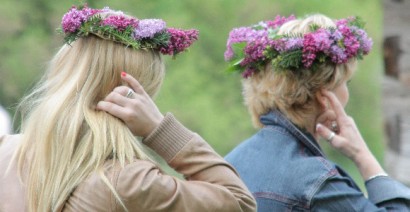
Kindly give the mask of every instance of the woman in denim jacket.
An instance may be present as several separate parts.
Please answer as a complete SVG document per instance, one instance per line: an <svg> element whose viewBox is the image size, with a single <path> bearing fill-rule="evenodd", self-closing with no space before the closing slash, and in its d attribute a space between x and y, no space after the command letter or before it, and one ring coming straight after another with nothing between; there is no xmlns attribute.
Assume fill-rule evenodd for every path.
<svg viewBox="0 0 410 212"><path fill-rule="evenodd" d="M238 28L231 31L224 58L231 62L231 70L242 72L243 78L243 91L244 99L255 125L261 130L242 143L226 156L227 161L234 166L257 200L259 211L410 211L410 189L388 176L368 148L356 126L354 120L345 113L344 108L348 101L349 95L347 84L355 71L357 61L370 51L372 42L363 29L363 22L356 17L334 21L323 15L317 14L302 19L278 17L272 21L261 22L257 25ZM318 138L324 138L333 147L352 160L359 170L365 183L368 195L368 199L348 174L337 165L326 158L318 142Z"/></svg>

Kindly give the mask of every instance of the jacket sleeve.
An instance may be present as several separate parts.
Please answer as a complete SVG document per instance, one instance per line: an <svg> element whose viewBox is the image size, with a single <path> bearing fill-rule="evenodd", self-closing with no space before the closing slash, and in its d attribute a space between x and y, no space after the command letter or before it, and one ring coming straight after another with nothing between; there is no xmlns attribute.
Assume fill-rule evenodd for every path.
<svg viewBox="0 0 410 212"><path fill-rule="evenodd" d="M320 210L325 211L394 211L410 211L410 189L389 177L379 177L366 182L366 187L369 195L369 199L364 196L362 192L350 186L347 180L340 176L334 176L328 179L316 194L312 200L312 211Z"/></svg>
<svg viewBox="0 0 410 212"><path fill-rule="evenodd" d="M142 142L152 149L165 159L171 167L184 176L185 180L180 179L163 173L155 164L148 161L139 160L126 166L119 174L117 180L114 184L119 195L123 201L124 205L131 211L244 211L255 211L255 201L250 193L233 168L221 157L198 135L190 131L177 121L171 114L167 114L160 126ZM115 206L120 209L121 205Z"/></svg>

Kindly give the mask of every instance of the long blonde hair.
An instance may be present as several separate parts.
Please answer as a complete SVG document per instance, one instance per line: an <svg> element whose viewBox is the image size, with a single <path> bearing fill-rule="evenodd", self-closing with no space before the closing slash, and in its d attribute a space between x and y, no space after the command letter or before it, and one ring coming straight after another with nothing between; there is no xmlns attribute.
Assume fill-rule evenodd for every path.
<svg viewBox="0 0 410 212"><path fill-rule="evenodd" d="M15 155L18 160L18 164L21 176L25 176L22 180L26 187L29 211L55 211L63 204L73 190L93 172L98 172L103 180L122 204L121 200L102 171L103 165L108 159L113 159L123 166L136 158L148 159L135 137L122 121L104 112L95 110L95 105L116 87L122 84L120 76L121 72L125 71L135 77L141 84L150 96L155 96L161 86L164 76L164 63L159 53L152 50L134 50L123 45L95 37L91 35L80 39L73 43L62 47L51 61L48 70L31 94L25 97L20 105L23 120L22 129L22 143Z"/></svg>
<svg viewBox="0 0 410 212"><path fill-rule="evenodd" d="M338 65L330 64L323 64L314 71L310 70L299 70L298 72L290 71L278 71L272 70L271 64L267 64L263 70L256 72L250 77L242 81L244 99L252 118L253 123L255 127L263 127L259 117L273 109L276 109L280 111L295 124L299 127L305 129L310 129L314 123L315 116L319 113L320 106L314 94L322 88L333 89L352 76L356 67L356 60L352 59L346 63ZM323 15L316 14L301 20L295 20L285 23L279 30L278 34L304 34L309 32L311 24L327 27L335 27L335 23L329 18Z"/></svg>

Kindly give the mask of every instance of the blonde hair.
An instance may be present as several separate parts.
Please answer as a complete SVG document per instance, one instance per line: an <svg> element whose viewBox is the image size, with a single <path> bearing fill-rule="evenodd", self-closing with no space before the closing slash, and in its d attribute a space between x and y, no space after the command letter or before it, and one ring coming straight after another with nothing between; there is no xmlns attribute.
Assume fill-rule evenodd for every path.
<svg viewBox="0 0 410 212"><path fill-rule="evenodd" d="M314 94L322 88L333 89L349 78L354 72L357 60L353 59L342 65L326 64L322 65L315 70L306 70L290 71L292 70L280 71L272 70L271 64L267 64L264 69L254 73L251 77L242 80L244 101L252 117L252 121L255 127L262 127L260 120L260 116L274 109L281 111L293 123L299 127L305 129L310 129L315 118L320 111L320 106ZM323 15L317 14L301 20L295 20L285 23L279 30L278 34L304 34L309 32L311 24L327 27L334 27L335 23L329 18Z"/></svg>
<svg viewBox="0 0 410 212"><path fill-rule="evenodd" d="M123 70L136 78L150 96L155 96L161 86L164 76L164 63L159 53L152 50L134 50L121 44L101 39L91 35L80 39L70 45L66 45L61 48L49 64L48 70L31 94L25 97L20 105L23 118L22 131L22 143L15 155L18 159L20 174L24 172L27 177L22 179L26 187L29 211L53 211L62 206L73 190L93 172L98 172L103 180L122 205L121 200L103 172L103 165L109 158L123 166L136 158L148 159L138 141L122 121L105 112L95 110L96 103L103 99L117 86L122 84L120 76Z"/></svg>

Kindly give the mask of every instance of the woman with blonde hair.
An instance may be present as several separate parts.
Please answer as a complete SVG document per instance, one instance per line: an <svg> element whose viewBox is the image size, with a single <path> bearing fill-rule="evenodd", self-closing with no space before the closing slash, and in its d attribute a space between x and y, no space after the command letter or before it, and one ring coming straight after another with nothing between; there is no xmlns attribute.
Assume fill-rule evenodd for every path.
<svg viewBox="0 0 410 212"><path fill-rule="evenodd" d="M67 44L60 49L51 61L44 76L32 92L21 102L22 124L20 135L7 135L0 138L0 211L204 211L254 211L255 201L232 167L226 162L198 135L185 128L169 113L163 116L151 100L159 90L164 77L164 64L161 54L174 56L189 47L197 38L197 31L166 28L164 21L157 19L138 19L108 8L96 9L84 7L72 7L62 18L62 30ZM151 148L166 160L172 168L183 175L185 179L180 179L166 174L144 153L141 142L136 136L143 137L142 143Z"/></svg>
<svg viewBox="0 0 410 212"><path fill-rule="evenodd" d="M239 145L225 157L237 170L257 201L258 211L384 211L389 210L406 211L410 210L410 190L406 187L388 176L368 148L352 118L345 114L344 108L349 98L347 84L356 70L357 60L369 53L372 43L363 28L363 22L356 17L334 21L324 15L316 14L297 20L293 15L287 18L278 16L275 20L262 22L253 26L233 29L229 36L225 57L230 63L230 70L242 72L243 96L255 126L260 128L259 132ZM337 165L326 158L318 142L319 137L325 138L331 146L341 152L355 163L361 174L367 188L368 198L360 190L351 177Z"/></svg>

